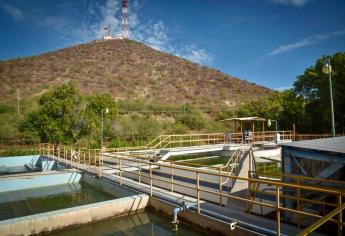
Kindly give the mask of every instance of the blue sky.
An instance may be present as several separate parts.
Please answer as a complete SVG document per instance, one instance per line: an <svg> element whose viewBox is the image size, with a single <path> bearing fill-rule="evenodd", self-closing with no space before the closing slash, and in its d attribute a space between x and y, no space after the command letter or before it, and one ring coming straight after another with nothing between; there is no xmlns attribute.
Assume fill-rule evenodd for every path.
<svg viewBox="0 0 345 236"><path fill-rule="evenodd" d="M339 0L183 0L129 0L130 38L143 42L155 48L217 69L228 74L274 89L288 88L293 85L297 75L302 74L305 68L314 65L315 60L323 55L330 54L345 50L345 0ZM93 40L102 36L104 26L111 25L113 35L119 34L121 16L120 9L120 0L101 0L97 1L77 0L0 0L0 60L37 54Z"/></svg>

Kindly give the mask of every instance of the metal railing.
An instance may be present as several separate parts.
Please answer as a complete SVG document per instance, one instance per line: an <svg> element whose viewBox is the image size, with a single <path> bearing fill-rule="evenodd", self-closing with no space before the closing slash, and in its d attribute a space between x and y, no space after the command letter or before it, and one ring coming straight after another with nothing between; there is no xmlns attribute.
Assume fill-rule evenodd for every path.
<svg viewBox="0 0 345 236"><path fill-rule="evenodd" d="M332 211L330 212L324 217L320 219L313 224L308 227L296 235L299 236L305 236L310 234L327 222L333 218L334 216L338 215L338 217L341 221L342 219L342 212L345 208L345 204L343 204L341 205ZM343 234L339 233L340 232L342 232L342 226L340 223L338 230L338 234L339 236Z"/></svg>
<svg viewBox="0 0 345 236"><path fill-rule="evenodd" d="M209 200L206 196L215 196L219 198L219 205L224 206L224 200L234 200L248 204L249 213L252 208L251 206L256 205L270 209L276 212L276 233L280 236L282 219L280 213L292 214L299 218L309 219L309 221L323 219L338 225L338 230L342 230L343 221L341 217L337 219L329 218L327 214L322 215L318 212L314 212L308 209L295 207L285 203L292 200L312 204L315 206L337 209L342 205L343 192L336 189L330 189L318 186L306 185L300 182L296 183L277 181L257 178L248 173L248 178L235 176L225 172L225 174L219 167L217 172L214 168L208 169L195 168L178 165L172 162L152 162L152 159L143 157L137 157L130 154L117 154L111 157L115 164L112 166L116 171L120 184L128 178L148 185L150 195L152 196L154 187L164 188L174 192L181 192L181 188L190 190L188 194L196 198L196 202L197 212L200 213L202 206L201 201L215 203L214 200ZM115 176L112 174L102 173L103 161L104 156L97 152L88 155L88 151L81 151L79 155L73 156L73 148L46 144L40 146L41 154L49 156L61 161L66 161L76 168L83 169L94 167L89 170L95 171L100 176L106 175ZM222 180L231 180L229 179L245 181L248 185L249 191L255 191L262 195L264 194L271 199L264 202L257 200L258 198L250 194L244 197L233 195L228 192L223 192ZM326 196L328 199L333 198L338 200L335 202L329 201L323 201L306 198L304 193L312 193ZM211 188L201 184L201 182L209 182L211 177L219 179L219 189ZM162 177L157 174L164 168L169 171L170 177ZM253 189L252 185L269 187L273 190L269 191L262 191L258 188ZM175 178L186 178L190 180L188 184ZM188 174L181 174L181 171ZM294 177L298 179L301 177Z"/></svg>
<svg viewBox="0 0 345 236"><path fill-rule="evenodd" d="M196 134L164 135L160 135L152 140L145 146L126 147L112 148L106 148L102 149L102 152L110 152L114 153L119 152L131 152L135 151L144 150L149 153L153 151L166 148L187 147L206 145L221 144L231 143L234 144L242 144L244 141L243 137L243 133L209 133L207 134ZM252 132L248 138L247 142L253 146L261 144L265 142L275 142L276 135L278 132L280 136L280 140L305 140L330 137L330 135L326 134L296 134L291 131L267 131L263 132ZM92 149L95 150L101 151L101 149Z"/></svg>
<svg viewBox="0 0 345 236"><path fill-rule="evenodd" d="M280 140L292 140L293 138L293 131L289 131L291 130L287 131L271 131L257 132L253 132L252 135L252 143L257 144L263 142L275 142L276 136L278 133L280 137Z"/></svg>
<svg viewBox="0 0 345 236"><path fill-rule="evenodd" d="M224 133L210 133L208 134L192 134L170 135L161 135L156 138L146 145L147 150L148 149L159 149L166 148L183 147L187 147L205 145L224 143L228 143Z"/></svg>
<svg viewBox="0 0 345 236"><path fill-rule="evenodd" d="M71 146L58 145L56 144L42 143L44 144L40 144L38 149L41 155L61 161L70 166L71 167L86 169L93 169L97 172L100 177L102 173L103 160L101 151L96 149L85 149L75 148Z"/></svg>
<svg viewBox="0 0 345 236"><path fill-rule="evenodd" d="M332 134L295 134L293 138L294 141L298 141L309 140L317 139L328 138L333 137Z"/></svg>

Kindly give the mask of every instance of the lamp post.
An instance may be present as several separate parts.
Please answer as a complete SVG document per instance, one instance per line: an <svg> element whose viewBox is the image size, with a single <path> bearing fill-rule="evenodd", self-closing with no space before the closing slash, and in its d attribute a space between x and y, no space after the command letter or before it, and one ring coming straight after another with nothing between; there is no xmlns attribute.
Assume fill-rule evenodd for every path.
<svg viewBox="0 0 345 236"><path fill-rule="evenodd" d="M109 113L109 109L107 108L103 109L101 111L101 138L100 136L101 149L103 149L103 144L104 134L103 136L104 130L104 114L105 114Z"/></svg>
<svg viewBox="0 0 345 236"><path fill-rule="evenodd" d="M275 136L275 142L277 145L278 141L278 124L276 120L274 120L268 119L267 125L269 128L272 124L272 122L275 122L276 131Z"/></svg>
<svg viewBox="0 0 345 236"><path fill-rule="evenodd" d="M275 122L276 130L277 133L278 129L277 121L275 120L268 119L267 125L269 128L272 124L272 122Z"/></svg>
<svg viewBox="0 0 345 236"><path fill-rule="evenodd" d="M330 58L328 57L326 60L324 65L322 69L323 73L325 73L329 75L329 88L330 92L331 108L331 113L332 131L333 137L335 137L335 131L334 114L333 98L332 85L332 67L330 62Z"/></svg>

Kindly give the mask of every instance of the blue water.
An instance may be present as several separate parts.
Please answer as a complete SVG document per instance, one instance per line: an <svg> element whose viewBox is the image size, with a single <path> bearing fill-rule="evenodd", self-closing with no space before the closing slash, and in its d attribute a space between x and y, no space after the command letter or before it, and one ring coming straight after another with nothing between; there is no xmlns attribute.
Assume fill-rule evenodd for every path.
<svg viewBox="0 0 345 236"><path fill-rule="evenodd" d="M68 228L63 230L47 234L47 235L52 236L78 236L82 235L93 236L106 236L110 235L119 236L167 236L171 235L188 236L202 236L211 235L202 232L195 228L191 226L180 223L178 231L173 231L171 227L171 219L152 210L148 209L145 212L127 216L120 217L85 225L72 228Z"/></svg>
<svg viewBox="0 0 345 236"><path fill-rule="evenodd" d="M66 184L47 187L36 188L0 193L0 220L9 219L19 217L56 210L103 201L114 199L117 197L110 194L96 189L89 185L84 183L74 183L72 184Z"/></svg>

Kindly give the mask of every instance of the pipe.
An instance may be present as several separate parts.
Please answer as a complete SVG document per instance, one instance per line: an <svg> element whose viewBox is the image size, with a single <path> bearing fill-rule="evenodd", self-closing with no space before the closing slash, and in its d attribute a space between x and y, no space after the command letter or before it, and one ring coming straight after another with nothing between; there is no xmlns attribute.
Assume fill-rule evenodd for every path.
<svg viewBox="0 0 345 236"><path fill-rule="evenodd" d="M185 201L183 201L181 202L179 207L174 208L173 213L173 221L171 222L172 224L172 229L174 230L178 230L178 223L179 225L178 217L178 213L185 211L189 209L194 205L196 204L186 204Z"/></svg>
<svg viewBox="0 0 345 236"><path fill-rule="evenodd" d="M276 235L276 231L267 228L252 224L247 222L234 219L230 217L219 214L215 212L204 209L201 209L200 213L204 215L212 218L217 219L230 224L230 228L233 229L235 225L240 228L244 228L244 229L265 235ZM181 205L181 203L177 202L167 196L160 194L153 193L153 195L157 198L174 205ZM128 182L125 181L123 186L122 187L126 186L133 191L135 189L137 192L148 193L148 191L146 191L136 185L132 183ZM188 209L193 211L197 211L197 207L193 204L189 204ZM117 179L113 179L109 177L105 176L102 176L103 179L107 179L112 182L113 182L119 181ZM178 207L174 209L175 212L175 209L181 208L181 206ZM181 212L182 211L178 211L177 213ZM91 173L92 172L86 171L87 172ZM177 214L176 216L176 221L177 219ZM285 234L280 234L283 235L287 235Z"/></svg>
<svg viewBox="0 0 345 236"><path fill-rule="evenodd" d="M265 235L276 235L276 231L263 227L256 225L243 221L237 220L227 216L211 211L205 209L201 209L200 212L201 214L230 224L230 229L233 230L237 227ZM189 209L195 211L198 209L194 206L193 206ZM281 235L283 236L287 236L287 235L282 233Z"/></svg>

